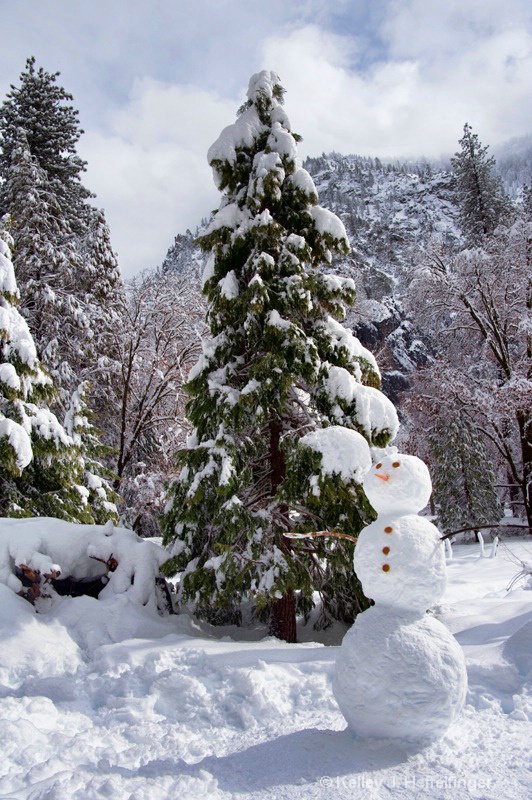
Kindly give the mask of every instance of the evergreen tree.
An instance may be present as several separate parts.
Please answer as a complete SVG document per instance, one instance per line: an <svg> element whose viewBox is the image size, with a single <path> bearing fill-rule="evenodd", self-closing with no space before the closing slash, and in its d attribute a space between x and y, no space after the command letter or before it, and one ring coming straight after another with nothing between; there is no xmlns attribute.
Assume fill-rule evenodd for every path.
<svg viewBox="0 0 532 800"><path fill-rule="evenodd" d="M502 510L494 487L496 482L489 457L478 433L458 407L452 415L439 415L429 438L430 450L430 459L433 466L433 496L439 524L445 533L463 528L492 523L498 523L502 515Z"/></svg>
<svg viewBox="0 0 532 800"><path fill-rule="evenodd" d="M0 230L0 464L0 516L54 516L72 521L93 522L93 517L85 497L78 448L47 405L53 397L52 381L40 364L35 346L26 322L17 309L19 295L9 248L13 241L6 230Z"/></svg>
<svg viewBox="0 0 532 800"><path fill-rule="evenodd" d="M121 294L123 287L117 257L112 248L109 229L103 210L91 209L88 218L88 223L80 247L83 258L83 273L80 288L89 302L98 304L100 308L106 312L111 309L112 313L117 294Z"/></svg>
<svg viewBox="0 0 532 800"><path fill-rule="evenodd" d="M311 609L313 590L321 593L326 615L350 618L367 603L352 573L353 544L316 538L289 546L286 531L310 531L319 527L354 535L375 516L360 486L368 444L383 448L398 429L395 409L378 390L379 374L375 359L335 317L341 317L355 296L353 281L325 274L318 268L349 248L344 227L335 215L320 207L312 179L299 163L295 136L282 106L283 90L275 73L263 71L251 78L247 99L235 123L224 130L207 155L222 195L221 206L199 244L211 254L204 273L204 291L209 301L210 338L203 342L203 355L189 376L187 413L195 429L180 457L181 472L169 491L168 510L163 523L166 544L173 543L173 554L167 570L185 570L180 586L181 599L194 601L197 611L213 620L238 612L241 598L250 597L257 608L268 609L272 634L294 641L296 591L304 611Z"/></svg>
<svg viewBox="0 0 532 800"><path fill-rule="evenodd" d="M528 184L523 186L522 195L523 200L522 205L522 214L525 219L532 220L532 185Z"/></svg>
<svg viewBox="0 0 532 800"><path fill-rule="evenodd" d="M74 237L59 208L56 196L50 187L46 174L30 154L25 135L21 134L18 147L13 152L13 161L7 175L6 197L12 210L6 218L14 241L14 261L18 283L22 294L22 311L29 324L41 357L61 391L64 404L68 407L71 391L75 388L77 375L85 358L84 345L92 345L92 336L86 334L90 324L84 305L76 294L76 282L83 263Z"/></svg>
<svg viewBox="0 0 532 800"><path fill-rule="evenodd" d="M81 265L76 274L76 292L84 311L83 317L87 322L78 351L82 356L75 375L86 387L86 398L91 410L106 426L106 439L116 451L119 442L112 437L113 422L116 418L121 392L120 352L117 346L117 331L122 331L126 323L124 312L125 290L120 273L117 257L112 248L109 229L103 211L92 209L88 217L88 227L80 243Z"/></svg>
<svg viewBox="0 0 532 800"><path fill-rule="evenodd" d="M494 174L495 158L487 156L488 146L483 147L479 141L478 135L473 133L470 125L466 123L464 127L464 135L459 142L461 149L451 160L456 194L460 208L462 229L466 237L473 243L477 243L484 237L492 234L497 226L507 221L511 210L511 205L504 193L500 179Z"/></svg>
<svg viewBox="0 0 532 800"><path fill-rule="evenodd" d="M0 191L0 207L9 214L10 230L14 240L13 258L21 299L21 310L28 322L40 357L58 390L54 408L60 418L65 418L81 384L89 380L90 390L87 401L105 429L113 429L112 419L117 413L116 361L115 332L122 324L120 309L123 304L123 287L104 214L92 207L88 201L92 194L80 183L85 164L75 152L81 132L70 94L57 84L58 73L50 74L35 66L35 58L29 58L20 79L20 86L12 88L0 110L0 177L4 178Z"/></svg>
<svg viewBox="0 0 532 800"><path fill-rule="evenodd" d="M20 79L20 87L13 87L0 109L0 175L4 180L0 192L0 207L10 215L14 242L14 264L22 300L22 309L28 320L40 355L61 391L62 411L66 413L72 392L88 377L96 393L100 384L95 379L95 368L101 358L100 375L109 361L111 332L120 321L117 310L123 289L104 214L89 205L90 192L80 183L85 164L76 153L76 146L82 132L77 119L78 112L69 104L73 97L57 84L58 73L50 74L35 66L35 58L29 58Z"/></svg>
<svg viewBox="0 0 532 800"><path fill-rule="evenodd" d="M19 146L21 131L25 135L30 153L38 167L44 171L60 207L62 215L78 233L83 229L82 221L87 209L86 200L92 195L81 183L80 177L87 165L76 153L76 145L83 131L79 128L78 113L70 104L73 97L57 84L58 73L48 73L41 67L36 69L34 56L26 60L26 70L20 74L20 86L12 86L0 110L0 131L1 141L0 164L0 176L6 179L13 160L14 153ZM12 211L9 195L9 180L0 187L0 211L4 214Z"/></svg>
<svg viewBox="0 0 532 800"><path fill-rule="evenodd" d="M117 503L120 499L110 483L115 476L107 469L102 464L108 454L109 449L100 443L100 432L91 421L91 413L87 406L86 395L88 388L87 383L82 383L73 394L70 407L65 418L65 428L77 450L79 471L82 477L82 486L78 488L82 500L81 505L86 506L90 509L93 520L96 524L104 524L110 519L118 523Z"/></svg>

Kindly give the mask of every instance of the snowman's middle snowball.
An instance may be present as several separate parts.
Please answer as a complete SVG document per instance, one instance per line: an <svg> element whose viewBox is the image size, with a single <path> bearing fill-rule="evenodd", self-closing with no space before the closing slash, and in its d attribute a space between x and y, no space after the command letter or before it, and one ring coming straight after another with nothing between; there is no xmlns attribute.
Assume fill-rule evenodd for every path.
<svg viewBox="0 0 532 800"><path fill-rule="evenodd" d="M376 602L421 613L436 603L442 596L446 586L446 568L444 551L437 528L426 519L414 514L394 517L390 516L381 517L361 532L355 549L354 569L361 582L365 594Z"/></svg>

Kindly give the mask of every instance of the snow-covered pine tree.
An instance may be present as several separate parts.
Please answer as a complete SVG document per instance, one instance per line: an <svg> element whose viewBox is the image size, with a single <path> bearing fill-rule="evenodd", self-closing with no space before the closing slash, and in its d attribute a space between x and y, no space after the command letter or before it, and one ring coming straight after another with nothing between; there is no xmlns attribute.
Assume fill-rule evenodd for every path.
<svg viewBox="0 0 532 800"><path fill-rule="evenodd" d="M10 253L12 239L6 230L0 229L0 465L0 516L53 516L77 522L93 522L89 504L83 502L85 491L82 485L79 453L72 440L48 406L53 394L52 381L40 365L35 345L27 324L18 309L19 295Z"/></svg>
<svg viewBox="0 0 532 800"><path fill-rule="evenodd" d="M495 158L487 156L488 147L480 144L477 134L472 133L472 127L466 122L463 136L459 143L461 148L451 160L456 194L460 210L461 227L467 239L476 245L484 237L492 234L496 227L507 222L511 211L511 204L504 193L500 179L494 174Z"/></svg>
<svg viewBox="0 0 532 800"><path fill-rule="evenodd" d="M71 404L65 419L65 428L74 445L77 449L79 470L83 486L78 486L78 491L81 496L81 505L89 507L94 523L99 524L104 524L110 519L118 523L117 503L120 499L112 486L112 482L115 476L102 465L110 449L101 444L100 437L101 432L94 426L91 420L91 413L87 405L86 396L89 386L83 382L72 395Z"/></svg>
<svg viewBox="0 0 532 800"><path fill-rule="evenodd" d="M522 204L521 211L522 215L525 219L532 220L532 185L527 184L522 187Z"/></svg>
<svg viewBox="0 0 532 800"><path fill-rule="evenodd" d="M26 67L20 76L19 87L13 85L0 109L0 130L1 140L0 163L0 175L5 179L13 162L14 153L19 147L21 130L25 134L30 154L45 174L58 203L63 217L77 233L82 233L85 227L83 220L88 207L86 201L92 195L81 183L81 175L87 164L76 154L76 145L83 131L79 128L78 113L71 105L72 96L56 83L59 73L48 73L41 67L36 69L34 56L26 60ZM12 210L9 198L9 180L0 187L0 210L2 215Z"/></svg>
<svg viewBox="0 0 532 800"><path fill-rule="evenodd" d="M20 87L13 87L0 109L0 133L1 137L0 174L4 181L0 190L0 208L11 217L14 242L14 262L22 303L22 310L28 320L40 355L60 391L61 411L66 414L71 395L80 383L88 379L95 393L103 381L95 379L97 366L100 379L109 363L110 333L120 323L116 309L122 298L123 288L103 212L92 207L87 200L93 195L80 183L85 164L76 153L76 146L81 134L76 112L70 104L72 98L57 82L58 73L50 74L35 66L35 59L30 58L20 78ZM100 398L98 414L104 401Z"/></svg>
<svg viewBox="0 0 532 800"><path fill-rule="evenodd" d="M125 300L125 289L120 273L117 257L112 248L109 228L102 210L91 209L87 219L87 230L79 240L79 250L81 257L81 264L76 274L76 294L82 305L88 326L80 351L84 355L76 374L86 386L86 398L91 414L97 415L100 427L104 429L105 440L116 450L119 442L113 435L117 418L122 388L120 384L122 379L119 349L116 344L118 332L123 330L127 323L124 312Z"/></svg>
<svg viewBox="0 0 532 800"><path fill-rule="evenodd" d="M63 405L67 407L85 356L84 345L91 342L93 336L87 336L89 321L85 307L76 294L76 274L83 269L75 238L64 218L44 171L32 157L28 147L25 134L21 133L18 148L13 151L13 160L7 175L5 197L11 211L5 218L14 242L14 261L18 285L21 289L21 309L28 322L39 353L60 392Z"/></svg>
<svg viewBox="0 0 532 800"><path fill-rule="evenodd" d="M181 472L169 490L167 512L163 522L165 542L172 545L172 556L166 571L185 570L179 587L182 601L193 601L197 612L215 621L218 612L238 615L241 600L247 596L257 608L270 610L270 631L285 640L295 640L296 593L305 612L312 607L314 590L321 593L326 616L352 617L366 602L352 571L353 543L319 538L290 543L283 535L286 531L335 530L355 536L375 515L360 486L362 474L370 459L368 445L383 448L397 431L397 416L391 403L379 392L380 377L375 359L338 320L355 297L354 282L324 273L319 267L349 247L344 227L336 216L319 205L314 183L298 161L296 139L282 105L283 91L276 73L264 71L251 78L247 98L235 123L224 130L207 155L223 198L220 207L199 243L210 255L204 274L204 291L209 301L210 338L203 342L203 356L189 375L187 412L195 430L179 457Z"/></svg>
<svg viewBox="0 0 532 800"><path fill-rule="evenodd" d="M499 502L495 488L496 480L492 469L491 460L477 431L459 408L454 408L452 414L439 414L429 438L430 452L430 462L433 468L433 497L440 527L446 533L463 528L492 523L497 524L502 516L502 508Z"/></svg>
<svg viewBox="0 0 532 800"><path fill-rule="evenodd" d="M91 208L88 212L88 223L80 247L83 260L83 273L80 277L80 290L84 292L88 302L98 303L103 312L113 311L117 295L122 293L123 287L117 256L112 247L109 228L102 210Z"/></svg>

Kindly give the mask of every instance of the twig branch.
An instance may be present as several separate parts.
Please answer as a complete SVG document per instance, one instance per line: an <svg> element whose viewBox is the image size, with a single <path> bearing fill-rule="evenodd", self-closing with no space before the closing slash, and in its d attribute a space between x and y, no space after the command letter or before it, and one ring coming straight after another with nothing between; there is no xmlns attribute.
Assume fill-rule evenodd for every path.
<svg viewBox="0 0 532 800"><path fill-rule="evenodd" d="M341 538L349 540L353 542L357 542L357 538L344 533L331 531L314 531L303 533L293 532L288 532L283 534L286 538L295 539L305 539L323 537Z"/></svg>
<svg viewBox="0 0 532 800"><path fill-rule="evenodd" d="M492 524L480 525L469 527L465 527L451 532L439 537L443 540L447 539L457 534L464 532L471 531L475 531L484 529L499 528L509 528L507 529L521 528L525 529L532 530L532 526L521 524L511 525L498 523L496 524Z"/></svg>

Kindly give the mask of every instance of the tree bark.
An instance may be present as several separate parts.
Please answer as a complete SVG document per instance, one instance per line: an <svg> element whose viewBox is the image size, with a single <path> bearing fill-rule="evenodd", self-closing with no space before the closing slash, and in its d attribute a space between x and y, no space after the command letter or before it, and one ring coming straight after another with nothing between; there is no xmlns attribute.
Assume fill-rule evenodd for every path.
<svg viewBox="0 0 532 800"><path fill-rule="evenodd" d="M270 634L285 641L293 643L297 641L296 626L296 599L292 589L287 589L282 598L275 600L272 606L269 627ZM273 498L285 479L285 461L284 456L280 448L281 424L278 419L274 418L270 422L270 448L271 490ZM281 532L278 546L289 560L291 547L287 539L283 537ZM288 507L279 505L280 517L284 519L288 518Z"/></svg>
<svg viewBox="0 0 532 800"><path fill-rule="evenodd" d="M297 641L296 623L296 605L294 593L292 589L288 589L282 597L274 602L271 611L269 626L270 635L272 635L287 642L294 643Z"/></svg>
<svg viewBox="0 0 532 800"><path fill-rule="evenodd" d="M519 429L522 461L523 477L522 490L525 509L528 525L532 527L532 499L530 495L532 480L532 421L529 413L521 409L517 414L517 420Z"/></svg>

